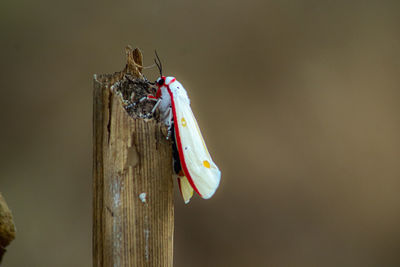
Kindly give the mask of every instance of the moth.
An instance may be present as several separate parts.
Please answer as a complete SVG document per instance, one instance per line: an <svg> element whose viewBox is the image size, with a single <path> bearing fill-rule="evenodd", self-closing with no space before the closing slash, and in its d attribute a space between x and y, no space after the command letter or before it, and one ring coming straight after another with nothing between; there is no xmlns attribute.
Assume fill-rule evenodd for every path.
<svg viewBox="0 0 400 267"><path fill-rule="evenodd" d="M168 126L168 136L172 136L173 145L174 171L177 178L180 191L185 203L189 203L194 191L204 199L208 199L212 197L219 185L221 177L221 172L210 156L197 122L190 107L190 101L185 89L179 81L174 77L167 77L162 75L162 66L157 54L156 55L159 62L155 61L160 71L160 76L155 83L157 87L156 96L148 96L147 99L157 101L152 111L153 112L158 108L160 112L160 118Z"/></svg>

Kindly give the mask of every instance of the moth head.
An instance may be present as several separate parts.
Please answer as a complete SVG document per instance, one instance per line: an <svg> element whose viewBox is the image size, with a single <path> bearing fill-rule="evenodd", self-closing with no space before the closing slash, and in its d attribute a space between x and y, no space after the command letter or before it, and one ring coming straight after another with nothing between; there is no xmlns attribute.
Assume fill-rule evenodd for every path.
<svg viewBox="0 0 400 267"><path fill-rule="evenodd" d="M158 78L156 82L159 87L163 86L165 83L165 81L166 77L164 76L160 76L162 77Z"/></svg>

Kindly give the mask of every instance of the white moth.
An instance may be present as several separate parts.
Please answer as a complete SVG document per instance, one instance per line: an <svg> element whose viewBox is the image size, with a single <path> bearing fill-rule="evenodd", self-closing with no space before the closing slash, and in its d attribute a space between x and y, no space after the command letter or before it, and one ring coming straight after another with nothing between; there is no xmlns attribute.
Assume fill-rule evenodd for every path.
<svg viewBox="0 0 400 267"><path fill-rule="evenodd" d="M157 101L153 111L158 107L161 115L161 119L169 128L170 132L174 132L174 159L175 157L174 167L178 180L179 188L185 202L188 203L193 195L193 191L196 191L202 198L207 199L211 197L215 192L219 185L221 176L221 172L213 161L208 151L197 123L190 106L190 102L185 89L174 77L169 77L161 76L156 82L158 89L155 97L148 96L149 98Z"/></svg>

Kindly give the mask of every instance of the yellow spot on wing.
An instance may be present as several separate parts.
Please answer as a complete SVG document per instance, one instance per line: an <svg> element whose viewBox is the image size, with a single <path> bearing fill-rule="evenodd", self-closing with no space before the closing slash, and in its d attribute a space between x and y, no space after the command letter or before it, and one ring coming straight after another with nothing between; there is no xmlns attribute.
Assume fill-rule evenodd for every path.
<svg viewBox="0 0 400 267"><path fill-rule="evenodd" d="M204 161L203 162L204 167L208 168L209 170L210 166L210 163L206 160Z"/></svg>
<svg viewBox="0 0 400 267"><path fill-rule="evenodd" d="M182 117L181 122L183 127L187 126L186 120L183 118Z"/></svg>

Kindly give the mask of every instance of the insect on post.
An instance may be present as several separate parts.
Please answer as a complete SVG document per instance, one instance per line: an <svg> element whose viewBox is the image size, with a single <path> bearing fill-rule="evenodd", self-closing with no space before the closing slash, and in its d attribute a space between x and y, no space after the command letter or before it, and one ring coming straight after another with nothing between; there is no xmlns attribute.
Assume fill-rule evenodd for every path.
<svg viewBox="0 0 400 267"><path fill-rule="evenodd" d="M123 71L108 75L94 75L93 128L93 266L99 267L106 266L172 266L173 258L173 233L174 219L173 202L172 155L171 142L166 138L168 130L166 126L157 120L158 112L154 114L155 119L149 119L145 116L153 109L155 103L151 101L138 101L144 97L155 92L155 88L144 77L141 72L143 63L141 52L137 49L131 49L129 46L126 50L127 58L127 63Z"/></svg>

